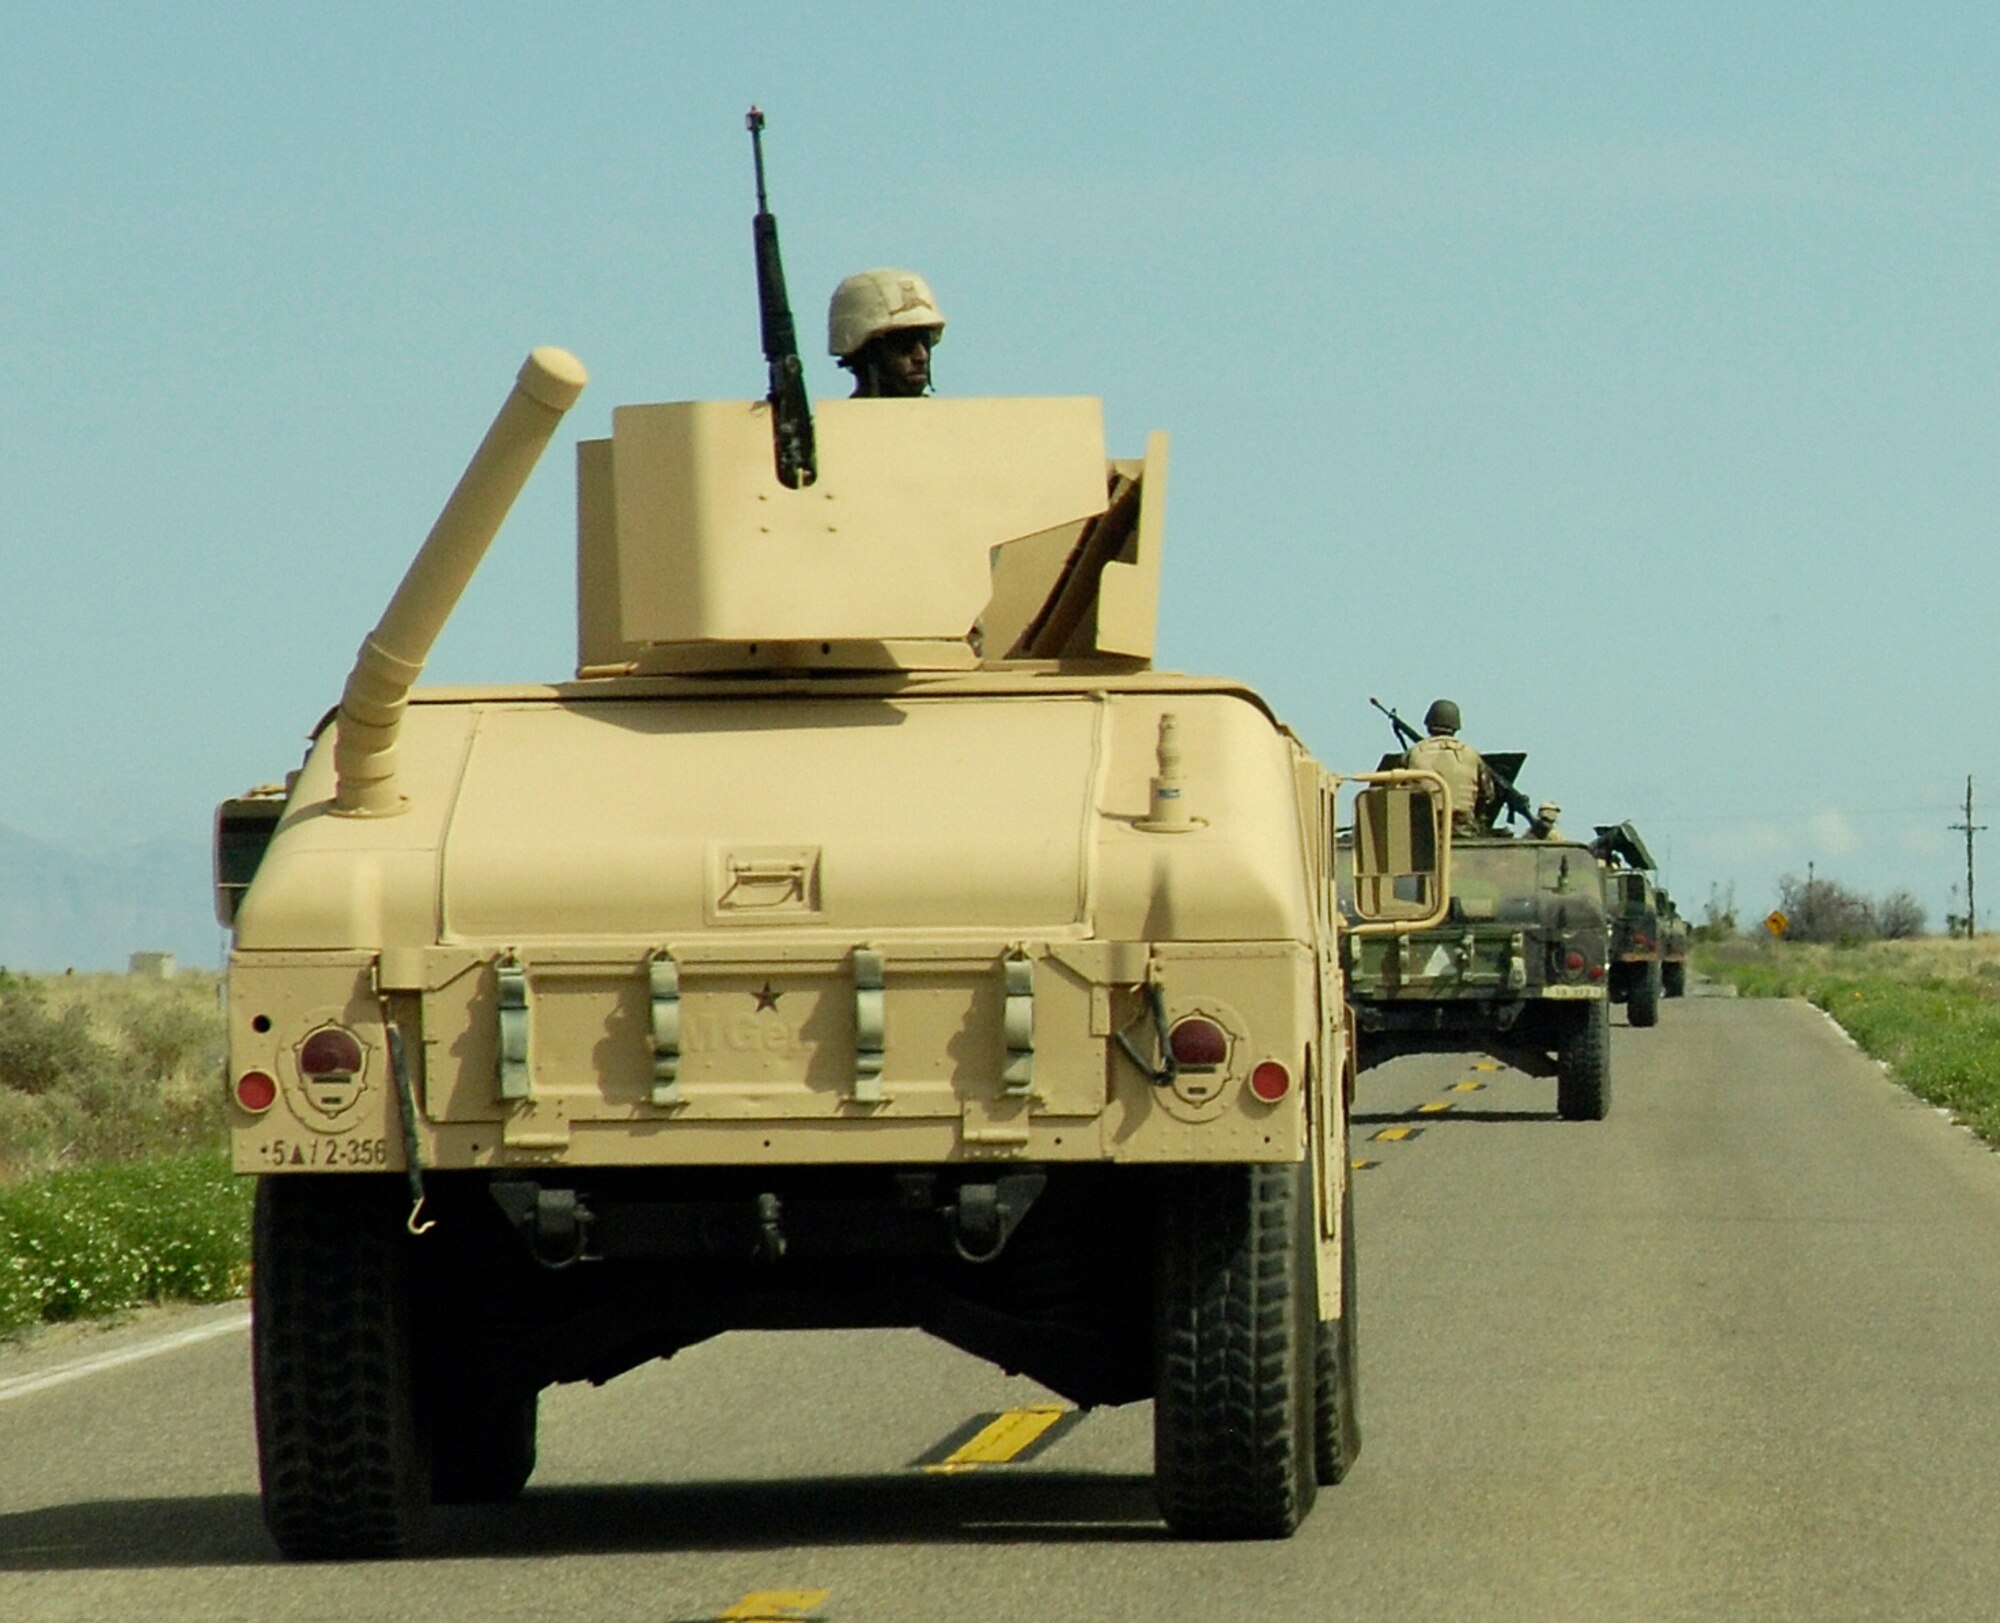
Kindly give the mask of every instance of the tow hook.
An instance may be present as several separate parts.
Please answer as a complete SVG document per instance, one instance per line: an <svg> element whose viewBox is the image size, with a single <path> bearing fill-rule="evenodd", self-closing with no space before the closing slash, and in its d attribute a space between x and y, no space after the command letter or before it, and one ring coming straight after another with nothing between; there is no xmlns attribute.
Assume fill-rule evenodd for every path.
<svg viewBox="0 0 2000 1623"><path fill-rule="evenodd" d="M754 1260L766 1264L776 1264L786 1255L787 1242L781 1226L782 1208L779 1197L775 1193L765 1192L758 1195L754 1204L758 1229L753 1252Z"/></svg>
<svg viewBox="0 0 2000 1623"><path fill-rule="evenodd" d="M596 1218L572 1188L545 1187L528 1180L496 1180L488 1186L493 1199L526 1242L536 1261L549 1270L566 1269L579 1261L595 1260L589 1249L589 1235Z"/></svg>
<svg viewBox="0 0 2000 1623"><path fill-rule="evenodd" d="M961 1260L978 1265L996 1259L1032 1204L1046 1188L1047 1175L1036 1171L1007 1174L993 1183L967 1183L959 1188L955 1204L943 1210L949 1219L952 1247Z"/></svg>

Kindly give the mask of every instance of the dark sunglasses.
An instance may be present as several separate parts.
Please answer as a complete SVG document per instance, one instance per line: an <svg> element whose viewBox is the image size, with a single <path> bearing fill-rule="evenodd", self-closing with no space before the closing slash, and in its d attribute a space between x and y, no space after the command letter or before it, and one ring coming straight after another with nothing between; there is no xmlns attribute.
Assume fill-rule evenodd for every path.
<svg viewBox="0 0 2000 1623"><path fill-rule="evenodd" d="M879 336L885 347L898 352L904 352L914 349L920 345L927 349L935 348L939 334L938 329L926 327L909 327L886 331Z"/></svg>

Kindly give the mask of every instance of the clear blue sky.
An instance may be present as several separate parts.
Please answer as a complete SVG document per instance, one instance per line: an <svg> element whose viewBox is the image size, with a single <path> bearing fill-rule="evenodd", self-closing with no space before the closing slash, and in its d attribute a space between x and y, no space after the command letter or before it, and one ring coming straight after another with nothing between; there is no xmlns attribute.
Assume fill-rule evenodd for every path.
<svg viewBox="0 0 2000 1623"><path fill-rule="evenodd" d="M1909 885L1940 920L1964 860L1953 823L1968 772L2000 814L1994 479L2000 459L2000 7L1968 5L1047 5L977 7L377 5L12 5L1 23L0 510L0 824L84 850L164 834L203 840L213 800L290 767L530 346L565 344L594 379L436 650L435 680L559 679L573 666L569 447L624 401L760 394L744 108L760 101L794 301L816 351L826 293L846 271L886 261L927 271L952 322L937 370L947 393L1098 393L1121 455L1157 426L1175 436L1161 662L1256 682L1331 766L1369 766L1388 738L1364 700L1458 697L1474 743L1529 752L1523 787L1564 804L1568 824L1635 819L1689 909L1731 880L1750 915L1805 863L1872 893ZM1987 902L2000 923L2000 815ZM815 352L813 386L834 393L839 375Z"/></svg>

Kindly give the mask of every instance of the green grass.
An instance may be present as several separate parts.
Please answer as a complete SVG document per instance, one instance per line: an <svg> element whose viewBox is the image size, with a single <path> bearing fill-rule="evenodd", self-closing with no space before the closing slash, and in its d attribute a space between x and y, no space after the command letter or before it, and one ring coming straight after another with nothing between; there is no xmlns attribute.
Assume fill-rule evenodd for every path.
<svg viewBox="0 0 2000 1623"><path fill-rule="evenodd" d="M1866 1052L1889 1065L1897 1081L1924 1099L1946 1109L1989 1142L2000 1146L2000 943L1924 940L1843 947L1754 942L1707 944L1696 949L1697 970L1733 984L1744 996L1802 997L1829 1013Z"/></svg>
<svg viewBox="0 0 2000 1623"><path fill-rule="evenodd" d="M161 1300L210 1301L240 1293L247 1276L249 1184L227 1170L223 1097L224 1030L216 974L193 973L165 981L111 975L27 976L0 971L0 1336L40 1323L89 1317Z"/></svg>
<svg viewBox="0 0 2000 1623"><path fill-rule="evenodd" d="M0 971L0 1188L59 1170L106 1161L135 1160L221 1147L225 1136L222 1089L225 1036L216 974L183 974L165 982L111 975L27 976Z"/></svg>
<svg viewBox="0 0 2000 1623"><path fill-rule="evenodd" d="M35 1324L94 1316L156 1301L218 1301L240 1294L247 1281L251 1182L232 1175L225 1153L208 1151L143 1162L88 1166L49 1174L0 1191L0 1336Z"/></svg>

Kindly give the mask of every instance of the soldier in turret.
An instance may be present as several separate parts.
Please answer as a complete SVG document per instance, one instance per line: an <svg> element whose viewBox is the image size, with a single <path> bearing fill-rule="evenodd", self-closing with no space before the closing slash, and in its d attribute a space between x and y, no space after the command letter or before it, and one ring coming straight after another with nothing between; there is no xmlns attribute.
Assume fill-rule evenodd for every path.
<svg viewBox="0 0 2000 1623"><path fill-rule="evenodd" d="M1555 802L1543 802L1538 806L1529 832L1531 837L1554 841L1566 839L1557 826L1561 807Z"/></svg>
<svg viewBox="0 0 2000 1623"><path fill-rule="evenodd" d="M911 270L890 267L870 270L846 277L836 288L829 305L829 350L855 377L854 398L917 398L929 393L931 385L931 355L941 340L946 323L926 279Z"/></svg>
<svg viewBox="0 0 2000 1623"><path fill-rule="evenodd" d="M1450 792L1454 833L1466 834L1490 831L1496 804L1495 787L1490 769L1476 750L1456 736L1462 723L1458 705L1449 699L1437 699L1429 706L1423 719L1428 736L1412 745L1406 753L1406 766L1433 771L1443 778Z"/></svg>

